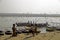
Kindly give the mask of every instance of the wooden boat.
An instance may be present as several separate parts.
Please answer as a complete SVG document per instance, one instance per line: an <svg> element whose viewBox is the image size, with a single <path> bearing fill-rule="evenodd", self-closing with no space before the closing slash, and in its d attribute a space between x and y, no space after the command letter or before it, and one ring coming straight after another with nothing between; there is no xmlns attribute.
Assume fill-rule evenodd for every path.
<svg viewBox="0 0 60 40"><path fill-rule="evenodd" d="M20 30L16 30L17 35L18 34L21 34L23 32Z"/></svg>
<svg viewBox="0 0 60 40"><path fill-rule="evenodd" d="M4 35L4 33L1 29L0 31L0 35Z"/></svg>
<svg viewBox="0 0 60 40"><path fill-rule="evenodd" d="M54 28L50 27L47 27L46 31L50 32L54 31Z"/></svg>
<svg viewBox="0 0 60 40"><path fill-rule="evenodd" d="M59 31L60 31L60 28L57 28L56 26L56 30Z"/></svg>
<svg viewBox="0 0 60 40"><path fill-rule="evenodd" d="M8 30L4 33L7 35L11 35L12 33L13 32Z"/></svg>

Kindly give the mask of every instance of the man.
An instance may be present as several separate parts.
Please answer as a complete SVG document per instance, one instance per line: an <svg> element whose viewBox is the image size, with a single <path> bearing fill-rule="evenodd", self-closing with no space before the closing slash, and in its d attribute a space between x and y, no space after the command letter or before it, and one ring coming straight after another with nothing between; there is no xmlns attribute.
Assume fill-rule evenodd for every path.
<svg viewBox="0 0 60 40"><path fill-rule="evenodd" d="M12 36L17 36L15 25L14 23L12 29L13 33Z"/></svg>
<svg viewBox="0 0 60 40"><path fill-rule="evenodd" d="M34 38L35 34L35 29L32 25L30 30Z"/></svg>

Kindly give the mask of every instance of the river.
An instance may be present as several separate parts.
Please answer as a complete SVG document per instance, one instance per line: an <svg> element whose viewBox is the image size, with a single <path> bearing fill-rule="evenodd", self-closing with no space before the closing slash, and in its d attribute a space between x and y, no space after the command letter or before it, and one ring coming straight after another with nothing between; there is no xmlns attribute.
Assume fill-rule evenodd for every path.
<svg viewBox="0 0 60 40"><path fill-rule="evenodd" d="M12 24L20 22L24 22L33 21L36 23L43 23L47 22L51 25L56 25L54 26L59 25L60 25L60 24L56 24L56 23L60 23L60 17L4 17L0 16L0 30L11 30L12 26ZM39 29L42 31L46 31L46 28L41 28L43 29ZM54 23L53 24L53 22L54 22Z"/></svg>

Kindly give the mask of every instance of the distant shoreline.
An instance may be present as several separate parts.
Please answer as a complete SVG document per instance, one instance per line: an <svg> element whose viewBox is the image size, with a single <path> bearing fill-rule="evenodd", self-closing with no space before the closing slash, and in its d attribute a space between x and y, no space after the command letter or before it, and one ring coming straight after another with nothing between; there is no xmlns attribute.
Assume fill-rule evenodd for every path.
<svg viewBox="0 0 60 40"><path fill-rule="evenodd" d="M60 17L60 14L30 14L18 13L0 13L0 16L11 16L16 17L14 16L23 17Z"/></svg>

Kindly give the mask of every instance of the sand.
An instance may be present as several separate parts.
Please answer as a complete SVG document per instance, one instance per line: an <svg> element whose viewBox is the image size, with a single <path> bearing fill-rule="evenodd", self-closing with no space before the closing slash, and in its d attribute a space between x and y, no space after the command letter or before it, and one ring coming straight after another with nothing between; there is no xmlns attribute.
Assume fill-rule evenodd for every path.
<svg viewBox="0 0 60 40"><path fill-rule="evenodd" d="M50 32L44 33L40 33L37 35L34 36L36 37L32 37L32 34L27 35L22 33L23 34L18 34L17 37L11 37L11 35L8 35L0 36L0 40L60 40L60 31L56 31L54 32Z"/></svg>

